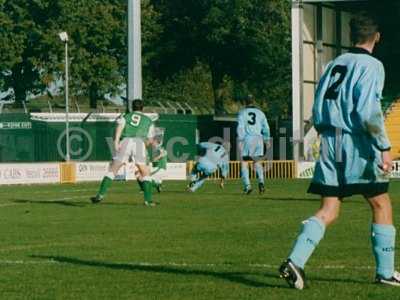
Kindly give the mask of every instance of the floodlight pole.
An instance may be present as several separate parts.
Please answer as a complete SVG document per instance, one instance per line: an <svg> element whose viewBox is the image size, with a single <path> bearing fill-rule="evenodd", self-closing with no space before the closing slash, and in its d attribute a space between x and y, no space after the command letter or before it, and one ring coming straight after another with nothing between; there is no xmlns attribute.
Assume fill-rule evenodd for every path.
<svg viewBox="0 0 400 300"><path fill-rule="evenodd" d="M69 126L69 73L68 52L68 39L65 43L65 95L66 115L66 161L69 162L70 160L70 147Z"/></svg>
<svg viewBox="0 0 400 300"><path fill-rule="evenodd" d="M136 99L142 99L142 73L141 32L141 0L128 0L128 72L127 95L127 103L129 111L132 111L132 101Z"/></svg>
<svg viewBox="0 0 400 300"><path fill-rule="evenodd" d="M297 161L303 158L303 147L304 133L303 112L304 108L303 101L303 65L302 58L303 54L302 51L303 43L302 30L303 8L301 0L292 0L291 16L292 24L292 98L292 107L293 137L293 159Z"/></svg>
<svg viewBox="0 0 400 300"><path fill-rule="evenodd" d="M64 42L65 48L65 82L64 86L65 92L65 103L66 109L65 107L66 117L66 130L65 128L66 136L66 154L65 158L66 162L70 162L70 147L69 126L69 74L68 53L68 35L66 32L62 32L58 34L62 42Z"/></svg>

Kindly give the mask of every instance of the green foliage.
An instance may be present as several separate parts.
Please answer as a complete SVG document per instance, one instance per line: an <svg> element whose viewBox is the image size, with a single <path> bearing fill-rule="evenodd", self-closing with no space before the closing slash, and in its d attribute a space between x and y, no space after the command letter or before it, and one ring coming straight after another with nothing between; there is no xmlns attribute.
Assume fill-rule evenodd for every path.
<svg viewBox="0 0 400 300"><path fill-rule="evenodd" d="M290 1L276 0L142 0L142 29L144 97L151 100L166 101L186 101L195 105L215 106L216 113L233 112L240 108L243 97L250 93L254 95L262 108L271 116L289 117L290 113L291 86ZM51 84L59 83L64 73L64 58L63 45L57 36L59 31L68 31L70 38L70 53L71 93L76 101L85 101L88 97L93 108L106 93L118 94L125 83L127 75L127 0L0 0L0 91L13 90L18 105L28 98L45 93ZM378 46L377 55L384 62L387 72L386 94L398 95L400 83L398 35L400 4L387 0L384 5L370 2L369 6L379 15L386 16L381 20L384 44Z"/></svg>
<svg viewBox="0 0 400 300"><path fill-rule="evenodd" d="M194 106L199 108L200 111L212 111L214 95L211 85L211 75L208 67L198 62L194 67L179 71L164 79L148 76L143 83L145 99L150 100L154 100L163 102L166 101L187 102Z"/></svg>
<svg viewBox="0 0 400 300"><path fill-rule="evenodd" d="M33 1L11 0L0 1L1 8L0 15L0 58L2 62L0 69L0 86L2 90L14 89L16 99L19 104L30 95L37 95L42 93L48 88L50 84L62 78L64 71L64 46L59 39L58 32L67 31L70 37L69 44L71 82L71 95L89 97L92 108L96 106L97 100L102 98L105 93L118 93L121 85L125 83L126 71L126 54L127 50L126 39L127 32L126 1L108 0L39 0ZM143 5L143 46L145 50L150 49L150 42L157 36L161 29L157 22L157 13L153 10L149 0L144 0ZM144 57L144 65L151 57L151 50Z"/></svg>
<svg viewBox="0 0 400 300"><path fill-rule="evenodd" d="M57 21L57 31L67 31L70 36L70 57L71 55L70 67L72 79L71 86L73 94L89 96L92 107L96 107L97 100L102 98L102 95L108 92L116 92L118 87L123 81L123 65L119 62L124 60L125 55L124 50L126 46L125 37L126 33L123 29L125 26L125 8L121 5L113 5L108 1L84 0L72 1L59 1L59 13ZM58 61L62 61L62 51L58 51ZM61 75L62 69L59 70Z"/></svg>
<svg viewBox="0 0 400 300"><path fill-rule="evenodd" d="M18 106L30 95L39 95L46 87L49 73L52 70L46 66L47 56L51 47L51 43L48 37L52 35L51 27L52 19L52 15L49 11L52 5L52 0L46 0L26 1L20 0L5 0L1 2L0 21L0 59L2 62L0 68L0 81L2 90L13 89Z"/></svg>
<svg viewBox="0 0 400 300"><path fill-rule="evenodd" d="M187 0L155 0L157 9L163 12L162 22L165 27L160 43L168 45L159 55L169 59L161 59L154 62L154 68L162 70L160 76L167 76L185 68L192 67L198 60L208 65L211 73L211 81L215 96L215 103L217 112L223 112L223 102L233 99L231 91L227 93L223 91L227 77L239 87L244 85L259 98L262 104L269 102L288 102L290 91L290 3L286 1L274 0L238 0L234 1L222 0L203 1ZM281 88L276 91L277 83ZM282 93L278 98L277 93Z"/></svg>
<svg viewBox="0 0 400 300"><path fill-rule="evenodd" d="M286 112L290 91L289 2L277 0L211 0L142 0L142 9L144 96L151 99L185 101L210 105L214 100L217 112L222 112L233 103L238 100L235 95L250 92L256 95L263 107L271 112ZM127 73L127 21L127 1L113 0L37 0L33 1L11 0L1 0L0 5L0 58L3 62L0 68L0 90L13 89L19 104L30 95L39 95L46 91L52 83L61 81L64 73L64 47L58 36L58 32L67 31L70 37L69 45L71 84L71 93L75 100L89 97L92 108L107 93L118 94L126 79Z"/></svg>

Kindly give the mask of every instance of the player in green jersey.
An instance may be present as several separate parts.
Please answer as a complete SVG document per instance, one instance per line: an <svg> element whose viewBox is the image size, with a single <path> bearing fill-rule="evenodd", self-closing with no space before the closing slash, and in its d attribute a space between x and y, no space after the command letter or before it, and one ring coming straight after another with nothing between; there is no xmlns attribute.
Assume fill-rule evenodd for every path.
<svg viewBox="0 0 400 300"><path fill-rule="evenodd" d="M153 140L154 142L148 149L148 153L150 160L152 163L152 169L151 173L153 186L160 194L161 188L163 177L165 176L165 172L167 168L167 152L162 145L163 143L165 128L155 127L154 133L155 132ZM143 193L143 183L140 176L139 172L135 173L140 189Z"/></svg>
<svg viewBox="0 0 400 300"><path fill-rule="evenodd" d="M143 182L144 198L144 202L146 206L155 206L152 200L152 180L150 174L150 169L147 164L146 145L152 145L154 142L154 129L153 120L149 117L143 114L143 101L138 99L133 101L132 106L134 111L130 113L126 113L117 119L117 126L115 131L114 142L115 153L109 168L109 172L105 175L102 181L98 192L96 196L91 198L92 203L98 203L103 200L107 192L120 168L130 160L134 162L139 173L140 178Z"/></svg>
<svg viewBox="0 0 400 300"><path fill-rule="evenodd" d="M153 168L151 174L151 175L153 179L153 184L156 189L160 194L162 186L162 181L165 174L165 172L167 168L167 151L162 147L158 147L153 153L152 166Z"/></svg>

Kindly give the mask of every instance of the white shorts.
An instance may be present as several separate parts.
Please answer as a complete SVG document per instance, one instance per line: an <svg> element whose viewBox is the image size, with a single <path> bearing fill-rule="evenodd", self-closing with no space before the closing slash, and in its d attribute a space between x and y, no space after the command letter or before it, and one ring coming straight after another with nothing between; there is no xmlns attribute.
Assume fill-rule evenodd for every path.
<svg viewBox="0 0 400 300"><path fill-rule="evenodd" d="M166 170L164 169L158 169L158 171L154 173L151 174L153 175L152 176L155 181L155 182L160 183L164 179L166 174ZM151 171L153 172L155 170Z"/></svg>
<svg viewBox="0 0 400 300"><path fill-rule="evenodd" d="M147 164L146 146L143 140L139 138L125 138L120 141L120 148L118 152L117 150L112 160L118 161L123 163L132 162L136 164L140 164L142 165Z"/></svg>

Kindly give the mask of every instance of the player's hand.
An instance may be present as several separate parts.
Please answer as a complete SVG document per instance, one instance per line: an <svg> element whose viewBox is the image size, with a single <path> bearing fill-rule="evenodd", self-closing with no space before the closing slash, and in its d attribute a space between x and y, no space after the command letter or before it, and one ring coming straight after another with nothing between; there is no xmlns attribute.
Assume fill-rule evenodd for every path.
<svg viewBox="0 0 400 300"><path fill-rule="evenodd" d="M389 151L383 151L382 154L382 163L381 167L384 172L388 174L389 173L391 172L392 168L392 159Z"/></svg>

